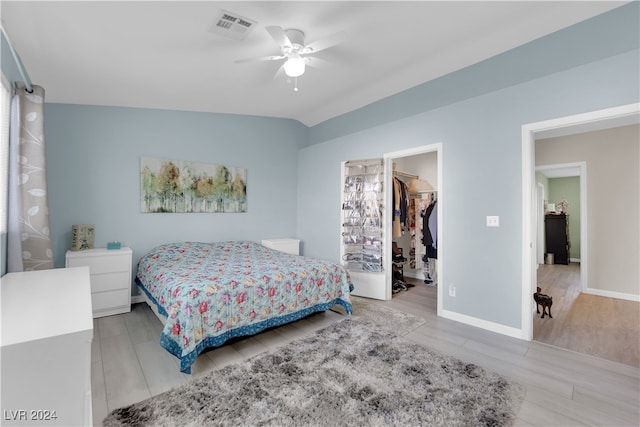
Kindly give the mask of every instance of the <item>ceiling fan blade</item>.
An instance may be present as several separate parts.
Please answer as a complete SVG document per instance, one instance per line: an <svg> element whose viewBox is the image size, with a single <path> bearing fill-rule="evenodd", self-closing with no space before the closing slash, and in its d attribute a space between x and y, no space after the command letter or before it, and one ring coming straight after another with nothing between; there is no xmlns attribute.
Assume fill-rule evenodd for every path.
<svg viewBox="0 0 640 427"><path fill-rule="evenodd" d="M327 37L308 44L304 48L305 50L309 50L309 53L313 53L329 48L345 41L348 35L343 31L334 34Z"/></svg>
<svg viewBox="0 0 640 427"><path fill-rule="evenodd" d="M284 70L284 62L278 69L274 75L273 79L276 80L280 79L282 77L287 77Z"/></svg>
<svg viewBox="0 0 640 427"><path fill-rule="evenodd" d="M287 36L282 28L278 26L266 26L265 28L272 38L277 42L280 47L286 47L291 48L292 46L291 42Z"/></svg>
<svg viewBox="0 0 640 427"><path fill-rule="evenodd" d="M315 57L308 56L310 57L305 57L306 65L307 66L313 68L319 69L323 69L329 66L331 62Z"/></svg>
<svg viewBox="0 0 640 427"><path fill-rule="evenodd" d="M286 58L284 55L274 55L270 56L258 57L252 58L250 58L240 59L233 62L237 63L244 63L248 62L265 61L269 61L278 60Z"/></svg>

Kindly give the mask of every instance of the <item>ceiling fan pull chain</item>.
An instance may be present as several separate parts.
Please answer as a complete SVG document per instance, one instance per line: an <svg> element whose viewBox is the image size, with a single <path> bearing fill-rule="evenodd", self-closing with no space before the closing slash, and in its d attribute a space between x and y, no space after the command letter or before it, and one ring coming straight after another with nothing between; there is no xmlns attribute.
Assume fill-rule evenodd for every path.
<svg viewBox="0 0 640 427"><path fill-rule="evenodd" d="M294 77L294 92L297 92L298 90L297 81L298 77Z"/></svg>

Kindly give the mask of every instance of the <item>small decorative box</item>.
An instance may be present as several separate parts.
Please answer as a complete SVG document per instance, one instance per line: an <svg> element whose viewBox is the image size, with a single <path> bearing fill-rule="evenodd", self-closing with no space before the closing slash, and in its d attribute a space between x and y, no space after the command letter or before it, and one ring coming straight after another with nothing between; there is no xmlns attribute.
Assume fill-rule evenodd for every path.
<svg viewBox="0 0 640 427"><path fill-rule="evenodd" d="M120 249L121 247L121 243L118 241L114 241L112 242L108 242L107 245L107 249L110 250Z"/></svg>

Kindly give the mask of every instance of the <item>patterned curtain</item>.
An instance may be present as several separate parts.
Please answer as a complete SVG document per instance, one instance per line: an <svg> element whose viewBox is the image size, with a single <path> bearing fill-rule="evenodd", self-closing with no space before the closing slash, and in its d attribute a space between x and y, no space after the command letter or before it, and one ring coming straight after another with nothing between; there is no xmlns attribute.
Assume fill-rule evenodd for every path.
<svg viewBox="0 0 640 427"><path fill-rule="evenodd" d="M9 165L8 246L7 272L12 272L49 269L53 268L53 255L51 242L47 193L44 128L44 88L32 85L32 93L28 92L23 84L16 83L16 94L12 97L11 114Z"/></svg>

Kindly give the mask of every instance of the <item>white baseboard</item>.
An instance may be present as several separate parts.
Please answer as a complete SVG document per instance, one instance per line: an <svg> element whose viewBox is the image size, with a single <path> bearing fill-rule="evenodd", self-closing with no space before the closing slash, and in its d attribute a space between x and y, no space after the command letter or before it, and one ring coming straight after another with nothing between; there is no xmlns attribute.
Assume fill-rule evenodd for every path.
<svg viewBox="0 0 640 427"><path fill-rule="evenodd" d="M579 258L569 258L570 263L571 262L580 263L581 261L581 259Z"/></svg>
<svg viewBox="0 0 640 427"><path fill-rule="evenodd" d="M523 330L503 325L477 318L446 310L441 310L440 316L445 318L463 323L472 326L498 333L504 335L520 339L526 339L524 336Z"/></svg>
<svg viewBox="0 0 640 427"><path fill-rule="evenodd" d="M587 288L584 292L588 294L613 298L632 301L636 302L640 302L640 295L636 294L632 294L624 293L613 291L603 290L592 288Z"/></svg>

